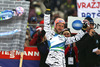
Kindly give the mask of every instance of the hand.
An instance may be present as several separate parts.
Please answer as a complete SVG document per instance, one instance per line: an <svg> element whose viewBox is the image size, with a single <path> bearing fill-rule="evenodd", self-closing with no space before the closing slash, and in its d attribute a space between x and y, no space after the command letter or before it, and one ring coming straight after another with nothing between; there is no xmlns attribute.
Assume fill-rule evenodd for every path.
<svg viewBox="0 0 100 67"><path fill-rule="evenodd" d="M98 55L100 54L100 49L98 49L98 50L94 52Z"/></svg>
<svg viewBox="0 0 100 67"><path fill-rule="evenodd" d="M54 0L45 0L44 3L45 7L47 8L45 14L51 14L51 5L53 1Z"/></svg>
<svg viewBox="0 0 100 67"><path fill-rule="evenodd" d="M40 35L44 37L46 33L43 29L41 32L42 34Z"/></svg>
<svg viewBox="0 0 100 67"><path fill-rule="evenodd" d="M70 44L68 44L68 47L70 47Z"/></svg>
<svg viewBox="0 0 100 67"><path fill-rule="evenodd" d="M92 33L95 32L94 29L90 29L89 34L91 36L95 35Z"/></svg>
<svg viewBox="0 0 100 67"><path fill-rule="evenodd" d="M73 46L74 48L76 45L74 41Z"/></svg>
<svg viewBox="0 0 100 67"><path fill-rule="evenodd" d="M86 31L90 24L87 20L83 20L82 24L83 22L83 25L82 30L85 31Z"/></svg>
<svg viewBox="0 0 100 67"><path fill-rule="evenodd" d="M83 25L82 30L86 30L87 28L87 23L83 23Z"/></svg>
<svg viewBox="0 0 100 67"><path fill-rule="evenodd" d="M38 31L38 36L40 37L44 37L46 33L43 29L42 31Z"/></svg>
<svg viewBox="0 0 100 67"><path fill-rule="evenodd" d="M44 2L43 2L45 6L47 9L51 9L51 4L52 0L44 0Z"/></svg>

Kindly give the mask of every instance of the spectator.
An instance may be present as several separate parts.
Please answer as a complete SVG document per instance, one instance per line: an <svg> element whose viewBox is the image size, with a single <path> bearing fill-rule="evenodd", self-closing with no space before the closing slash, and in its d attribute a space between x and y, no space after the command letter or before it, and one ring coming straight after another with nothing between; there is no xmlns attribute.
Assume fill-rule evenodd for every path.
<svg viewBox="0 0 100 67"><path fill-rule="evenodd" d="M38 42L37 40L40 34L40 33L43 29L44 25L42 24L44 24L44 20L42 20L41 22L40 20L40 24L39 22L40 26L37 26L36 29L35 33L32 35L32 40L30 42L30 46L36 46ZM41 36L40 38L42 38ZM39 41L39 43L40 43L40 42Z"/></svg>
<svg viewBox="0 0 100 67"><path fill-rule="evenodd" d="M30 32L31 38L33 38L33 34L34 35L36 31L37 19L36 17L32 17L31 20L30 24L32 24L30 27Z"/></svg>
<svg viewBox="0 0 100 67"><path fill-rule="evenodd" d="M74 43L72 44L70 46L70 44L65 47L65 53L66 63L66 67L78 67L78 50L76 46L76 43ZM71 37L71 33L69 28L65 28L62 33L65 37ZM70 62L69 58L72 58L72 63L68 63Z"/></svg>
<svg viewBox="0 0 100 67"><path fill-rule="evenodd" d="M34 36L34 38L30 41L30 45L35 46L33 45L37 46L38 49L40 54L40 62L39 67L48 67L50 66L46 64L45 61L47 57L49 51L49 47L45 36L45 31L43 30L41 31L40 29ZM36 28L39 29L41 27Z"/></svg>
<svg viewBox="0 0 100 67"><path fill-rule="evenodd" d="M37 41L41 31L43 30L44 24L44 20L42 20L42 22L41 20L39 24L41 25L36 27L36 31L32 37L33 37L31 41L30 42L30 46L36 46L38 42L38 41ZM41 39L43 38L41 37L40 37ZM40 43L41 42L39 42L39 43Z"/></svg>
<svg viewBox="0 0 100 67"><path fill-rule="evenodd" d="M43 35L45 35L45 31L43 29L44 20L43 20L39 23L42 24L42 25L36 27L36 32L33 37L33 38L30 42L30 46L37 46L38 49L40 54L40 62L39 67L49 67L45 62L46 59L49 51L49 47L45 36Z"/></svg>
<svg viewBox="0 0 100 67"><path fill-rule="evenodd" d="M49 47L45 36L44 35L43 39L39 39L40 37L38 39L40 42L41 40L41 42L37 44L37 47L39 51L40 55L40 62L39 67L48 67L50 66L45 63L49 50Z"/></svg>
<svg viewBox="0 0 100 67"><path fill-rule="evenodd" d="M100 63L99 59L100 61L100 56L96 55L96 53L94 52L92 52L94 48L98 48L96 47L100 48L99 45L100 47L100 36L96 34L97 35L93 35L92 31L93 32L96 32L92 29L94 29L94 22L92 18L88 16L85 18L86 19L82 21L84 22L88 22L89 27L87 29L87 34L85 34L81 40L77 42L77 46L79 51L79 67L98 67L98 66ZM98 41L98 45L97 46L96 41Z"/></svg>
<svg viewBox="0 0 100 67"><path fill-rule="evenodd" d="M38 37L40 37L42 40L42 36L40 36L40 34L42 30L42 28L38 26L37 28L36 26L36 31L34 35L33 36L32 40L30 42L30 46L37 46L37 43L41 43L38 41Z"/></svg>

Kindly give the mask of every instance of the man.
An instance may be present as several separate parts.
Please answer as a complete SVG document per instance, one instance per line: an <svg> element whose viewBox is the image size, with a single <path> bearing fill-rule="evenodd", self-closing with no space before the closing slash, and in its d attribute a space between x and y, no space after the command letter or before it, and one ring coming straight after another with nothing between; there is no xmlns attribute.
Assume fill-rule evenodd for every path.
<svg viewBox="0 0 100 67"><path fill-rule="evenodd" d="M30 24L32 24L30 27L30 33L32 39L33 37L33 36L36 31L37 22L37 18L36 17L32 17L31 20Z"/></svg>
<svg viewBox="0 0 100 67"><path fill-rule="evenodd" d="M46 32L46 37L48 41L49 48L49 52L46 60L46 64L47 64L51 67L66 67L65 64L65 57L64 52L65 42L67 43L65 44L70 44L74 42L79 41L82 37L83 35L84 37L85 32L84 31L86 30L80 30L80 32L76 35L72 37L65 37L61 35L62 30L64 29L65 21L61 18L57 18L54 22L54 30L51 30L50 21L50 9L47 9L44 15L44 29ZM84 28L87 28L85 25Z"/></svg>
<svg viewBox="0 0 100 67"><path fill-rule="evenodd" d="M100 63L99 60L99 55L96 54L96 52L93 52L93 48L94 49L98 47L99 49L100 41L100 36L97 34L93 34L96 33L94 29L94 22L92 18L88 16L84 19L86 20L83 20L83 22L88 23L87 34L84 35L81 40L77 42L77 46L79 51L79 67L94 67L98 66L98 63ZM96 42L98 39L98 45Z"/></svg>

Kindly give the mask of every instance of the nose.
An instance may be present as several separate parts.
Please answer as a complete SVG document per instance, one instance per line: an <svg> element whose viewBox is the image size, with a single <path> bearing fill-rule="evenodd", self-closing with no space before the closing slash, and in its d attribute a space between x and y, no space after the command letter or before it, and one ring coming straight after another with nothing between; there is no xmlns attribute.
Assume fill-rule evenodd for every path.
<svg viewBox="0 0 100 67"><path fill-rule="evenodd" d="M64 27L62 26L60 26L60 29L64 29Z"/></svg>

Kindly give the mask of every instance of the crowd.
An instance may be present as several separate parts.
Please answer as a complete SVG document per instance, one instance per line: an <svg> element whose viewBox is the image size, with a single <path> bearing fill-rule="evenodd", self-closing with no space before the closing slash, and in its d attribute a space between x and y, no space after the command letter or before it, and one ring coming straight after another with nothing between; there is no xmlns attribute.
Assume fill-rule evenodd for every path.
<svg viewBox="0 0 100 67"><path fill-rule="evenodd" d="M39 1L40 0L28 0L26 1L30 1L30 7L28 20L28 24L27 28L26 35L25 47L32 46L37 46L38 49L40 53L41 58L40 59L40 67L100 67L100 36L95 32L94 27L94 23L95 23L93 19L89 16L86 17L83 21L83 26L81 31L77 34L73 36L72 35L70 31L70 28L67 28L67 20L68 16L77 16L77 9L75 0L51 0L49 3L46 1L43 2L43 0ZM50 9L46 10L47 6L45 9L46 4L51 6ZM97 48L98 46L98 50L94 52L93 53L93 49ZM45 6L43 4L44 2ZM88 21L88 25L87 23Z"/></svg>

